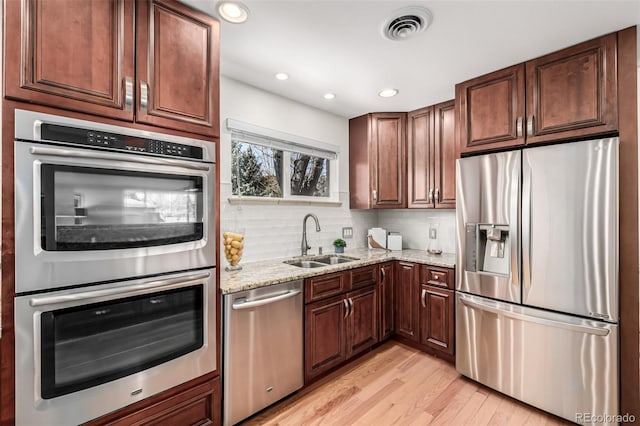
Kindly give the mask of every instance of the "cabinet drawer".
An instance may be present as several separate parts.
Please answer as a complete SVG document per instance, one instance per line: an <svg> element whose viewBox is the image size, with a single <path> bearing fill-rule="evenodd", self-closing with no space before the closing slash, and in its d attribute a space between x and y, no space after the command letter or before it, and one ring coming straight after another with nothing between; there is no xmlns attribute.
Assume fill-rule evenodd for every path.
<svg viewBox="0 0 640 426"><path fill-rule="evenodd" d="M377 283L377 276L378 264L359 268L350 271L351 277L351 289L361 288L369 285L373 285Z"/></svg>
<svg viewBox="0 0 640 426"><path fill-rule="evenodd" d="M328 274L320 276L309 278L305 280L305 303L311 302L340 294L348 290L348 273L339 272L339 273Z"/></svg>
<svg viewBox="0 0 640 426"><path fill-rule="evenodd" d="M446 268L436 267L432 266L422 265L421 272L421 278L420 280L421 284L427 284L433 286L444 288L453 289L454 277L454 270Z"/></svg>

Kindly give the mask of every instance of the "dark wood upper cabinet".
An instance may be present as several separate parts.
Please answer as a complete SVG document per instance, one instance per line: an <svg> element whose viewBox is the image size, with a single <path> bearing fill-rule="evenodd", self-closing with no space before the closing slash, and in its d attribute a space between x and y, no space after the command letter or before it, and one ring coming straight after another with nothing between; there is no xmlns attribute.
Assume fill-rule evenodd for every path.
<svg viewBox="0 0 640 426"><path fill-rule="evenodd" d="M617 38L616 34L611 34L526 62L526 80L527 140L528 144L616 131L618 127L617 102L617 71L616 60Z"/></svg>
<svg viewBox="0 0 640 426"><path fill-rule="evenodd" d="M407 113L407 146L408 208L455 208L455 173L456 147L454 135L455 131L455 117L454 100L442 103Z"/></svg>
<svg viewBox="0 0 640 426"><path fill-rule="evenodd" d="M5 96L9 98L117 119L130 121L217 137L219 133L219 24L215 19L189 8L175 0L12 0L5 2L6 13L5 20L7 39L5 43Z"/></svg>
<svg viewBox="0 0 640 426"><path fill-rule="evenodd" d="M434 107L428 107L407 113L407 140L408 208L428 208L434 206L434 164L435 160L434 143Z"/></svg>
<svg viewBox="0 0 640 426"><path fill-rule="evenodd" d="M610 134L618 130L617 90L617 36L615 33L592 40L501 70L456 85L456 114L458 130L458 149L461 154L499 149L526 144L565 140Z"/></svg>
<svg viewBox="0 0 640 426"><path fill-rule="evenodd" d="M134 49L134 2L125 0L13 0L5 2L5 97L129 121L133 121Z"/></svg>
<svg viewBox="0 0 640 426"><path fill-rule="evenodd" d="M173 0L138 0L137 17L137 59L136 66L138 103L136 109L137 121L152 125L178 129L218 137L219 117L218 97L219 91L219 64L218 57L219 23L214 19Z"/></svg>
<svg viewBox="0 0 640 426"><path fill-rule="evenodd" d="M435 159L434 166L434 200L435 208L454 209L456 205L456 195L455 174L457 154L455 136L455 102L452 100L434 106L435 129L434 146Z"/></svg>
<svg viewBox="0 0 640 426"><path fill-rule="evenodd" d="M525 71L524 64L519 64L456 85L456 115L458 119L459 133L459 149L461 153L488 150L513 146L523 145L525 141L523 130L524 105L525 95L524 91Z"/></svg>
<svg viewBox="0 0 640 426"><path fill-rule="evenodd" d="M349 126L350 138L349 148L350 162L350 208L401 208L406 207L406 113L376 113L361 116L350 120Z"/></svg>

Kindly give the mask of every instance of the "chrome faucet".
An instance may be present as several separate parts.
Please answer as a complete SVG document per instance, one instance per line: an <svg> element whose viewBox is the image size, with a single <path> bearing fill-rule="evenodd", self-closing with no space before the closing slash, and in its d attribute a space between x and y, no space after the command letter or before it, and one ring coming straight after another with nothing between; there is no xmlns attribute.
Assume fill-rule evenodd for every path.
<svg viewBox="0 0 640 426"><path fill-rule="evenodd" d="M312 248L308 245L306 233L306 223L308 218L311 217L314 219L316 226L316 233L321 231L318 218L315 214L309 213L304 217L303 222L303 229L301 247L301 255L306 257L308 249Z"/></svg>

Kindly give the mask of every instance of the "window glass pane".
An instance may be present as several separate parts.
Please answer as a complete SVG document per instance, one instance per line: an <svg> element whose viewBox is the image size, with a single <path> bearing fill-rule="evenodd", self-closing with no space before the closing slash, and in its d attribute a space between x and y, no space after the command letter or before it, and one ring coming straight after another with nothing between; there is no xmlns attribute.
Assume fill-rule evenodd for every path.
<svg viewBox="0 0 640 426"><path fill-rule="evenodd" d="M271 197L282 197L282 166L283 152L275 149L238 141L232 141L232 191L234 195Z"/></svg>
<svg viewBox="0 0 640 426"><path fill-rule="evenodd" d="M329 172L329 160L300 153L290 152L291 191L291 195L322 197L330 197Z"/></svg>

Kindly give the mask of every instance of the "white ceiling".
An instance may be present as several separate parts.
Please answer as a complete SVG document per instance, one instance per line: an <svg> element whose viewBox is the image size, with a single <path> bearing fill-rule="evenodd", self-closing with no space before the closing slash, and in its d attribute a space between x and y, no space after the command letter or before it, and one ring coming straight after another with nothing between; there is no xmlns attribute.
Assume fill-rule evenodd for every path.
<svg viewBox="0 0 640 426"><path fill-rule="evenodd" d="M566 47L588 39L640 23L640 0L630 1L526 1L520 0L476 1L386 1L370 0L348 1L313 0L243 0L250 10L249 20L243 24L231 24L221 19L221 74L286 97L349 118L373 111L408 111L453 98L456 83ZM381 37L382 23L398 9L410 5L427 7L433 14L432 26L416 37L398 43ZM217 18L215 6L217 0L181 0ZM377 96L378 91L387 87L397 88L400 93L394 98L383 99ZM274 79L275 72L287 72L291 77L286 82ZM323 100L323 93L334 92L337 97L331 101Z"/></svg>

